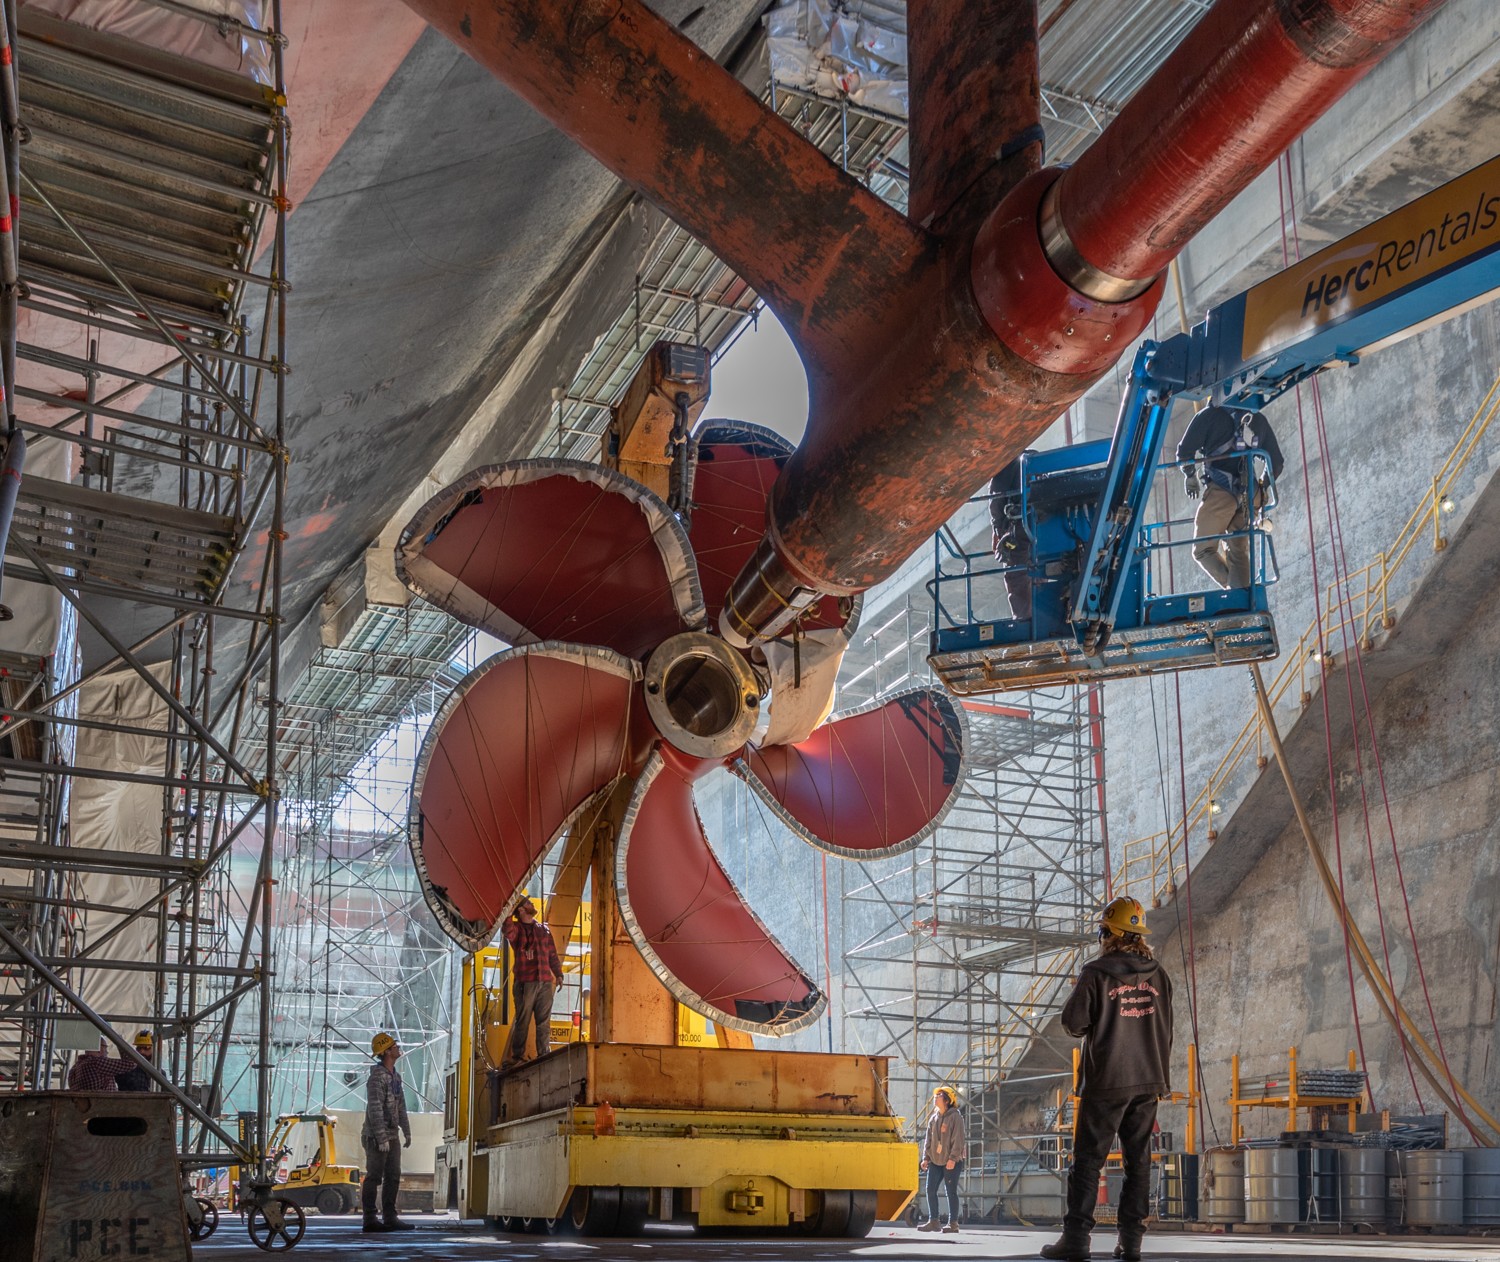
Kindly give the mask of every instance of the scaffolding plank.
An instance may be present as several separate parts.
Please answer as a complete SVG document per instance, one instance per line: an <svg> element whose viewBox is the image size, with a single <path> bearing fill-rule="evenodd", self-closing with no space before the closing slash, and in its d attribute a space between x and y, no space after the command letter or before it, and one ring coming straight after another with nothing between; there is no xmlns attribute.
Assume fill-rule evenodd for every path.
<svg viewBox="0 0 1500 1262"><path fill-rule="evenodd" d="M161 588L174 593L195 591L206 598L216 593L237 543L237 528L233 518L38 477L26 477L20 489L13 528L15 538L27 540L49 564L72 571L78 576Z"/></svg>

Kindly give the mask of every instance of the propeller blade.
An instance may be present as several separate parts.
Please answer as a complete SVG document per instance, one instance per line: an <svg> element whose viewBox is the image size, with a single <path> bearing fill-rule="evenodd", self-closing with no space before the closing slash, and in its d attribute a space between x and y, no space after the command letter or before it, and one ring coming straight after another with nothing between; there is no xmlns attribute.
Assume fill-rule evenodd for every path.
<svg viewBox="0 0 1500 1262"><path fill-rule="evenodd" d="M963 777L964 720L945 690L918 687L829 721L799 744L751 747L729 768L748 782L784 821L814 846L842 856L863 859L888 856L910 849L932 833L955 800Z"/></svg>
<svg viewBox="0 0 1500 1262"><path fill-rule="evenodd" d="M476 470L435 496L408 524L397 547L396 570L409 589L462 620L517 645L553 640L599 645L640 660L671 635L704 626L706 617L691 547L680 521L656 495L631 479L597 465L567 460L523 460Z"/></svg>
<svg viewBox="0 0 1500 1262"><path fill-rule="evenodd" d="M715 626L731 584L750 558L766 529L768 497L781 467L794 450L793 444L771 429L748 422L709 421L698 431L689 530L710 624ZM856 599L852 616L848 608L841 611L837 597L824 596L814 612L803 617L802 629L846 627L851 636L859 613Z"/></svg>
<svg viewBox="0 0 1500 1262"><path fill-rule="evenodd" d="M616 885L622 916L635 943L655 973L681 1003L721 1025L754 1034L783 1035L807 1026L821 1015L827 1000L744 902L709 845L693 802L692 781L716 764L683 758L664 745L650 758L637 783L621 829L616 856Z"/></svg>
<svg viewBox="0 0 1500 1262"><path fill-rule="evenodd" d="M594 801L597 793L639 765L639 754L632 765L632 725L643 721L644 707L635 704L638 666L610 650L575 645L545 644L512 649L489 658L462 681L441 708L424 743L414 774L410 846L428 904L452 940L473 951L487 944L556 838Z"/></svg>

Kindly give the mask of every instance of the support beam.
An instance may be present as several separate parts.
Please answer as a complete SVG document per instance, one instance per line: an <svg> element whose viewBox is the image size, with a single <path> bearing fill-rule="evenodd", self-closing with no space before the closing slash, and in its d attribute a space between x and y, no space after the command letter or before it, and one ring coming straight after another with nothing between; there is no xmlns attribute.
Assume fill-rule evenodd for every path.
<svg viewBox="0 0 1500 1262"><path fill-rule="evenodd" d="M849 357L882 325L890 293L920 266L929 247L927 236L834 164L758 100L740 82L639 0L561 5L554 0L514 0L482 6L461 0L406 0L417 12L601 162L711 248L753 286L785 323L814 376Z"/></svg>
<svg viewBox="0 0 1500 1262"><path fill-rule="evenodd" d="M1037 17L1035 0L910 0L907 10L911 92L910 131L911 172L908 212L914 222L941 232L948 212L993 164L1031 145L1041 146Z"/></svg>
<svg viewBox="0 0 1500 1262"><path fill-rule="evenodd" d="M615 869L619 828L629 802L633 783L628 777L615 786L608 809L600 810L592 830L593 937L590 964L589 1042L622 1042L668 1046L676 1044L676 1001L645 962L624 924L616 895Z"/></svg>
<svg viewBox="0 0 1500 1262"><path fill-rule="evenodd" d="M1043 230L1054 266L1076 288L1108 301L1119 301L1145 289L1190 240L1375 65L1444 1L1434 0L1223 0L1213 6L1059 182L1054 203L1044 209Z"/></svg>

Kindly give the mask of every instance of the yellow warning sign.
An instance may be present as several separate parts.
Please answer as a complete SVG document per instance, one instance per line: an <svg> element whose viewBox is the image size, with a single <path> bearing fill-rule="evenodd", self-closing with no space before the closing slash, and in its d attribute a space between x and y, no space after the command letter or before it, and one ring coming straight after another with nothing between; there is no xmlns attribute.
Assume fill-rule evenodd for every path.
<svg viewBox="0 0 1500 1262"><path fill-rule="evenodd" d="M1500 160L1499 156L1248 290L1246 294L1241 356L1247 363L1311 334L1320 327L1377 302L1421 280L1500 243Z"/></svg>

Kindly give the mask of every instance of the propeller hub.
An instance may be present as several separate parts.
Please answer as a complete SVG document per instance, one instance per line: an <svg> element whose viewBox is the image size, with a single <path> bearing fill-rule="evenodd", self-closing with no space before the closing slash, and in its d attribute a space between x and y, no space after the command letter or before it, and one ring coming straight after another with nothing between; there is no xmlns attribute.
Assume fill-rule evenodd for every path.
<svg viewBox="0 0 1500 1262"><path fill-rule="evenodd" d="M764 735L769 723L768 707L762 704L761 685L746 659L718 637L700 632L684 632L664 641L648 659L643 680L648 712L663 737L677 749L698 758L722 758Z"/></svg>

